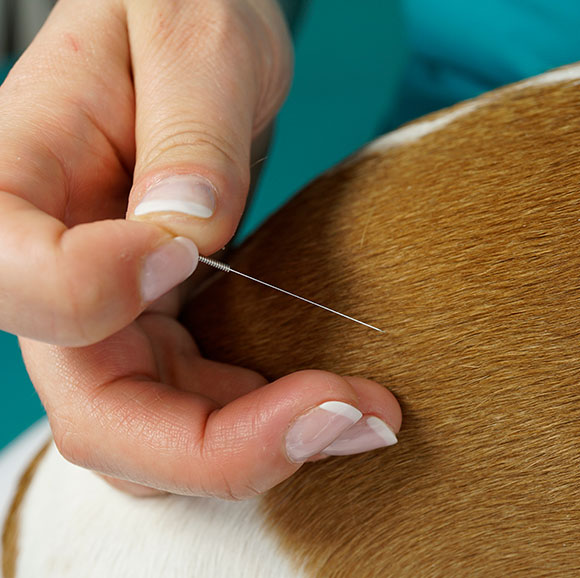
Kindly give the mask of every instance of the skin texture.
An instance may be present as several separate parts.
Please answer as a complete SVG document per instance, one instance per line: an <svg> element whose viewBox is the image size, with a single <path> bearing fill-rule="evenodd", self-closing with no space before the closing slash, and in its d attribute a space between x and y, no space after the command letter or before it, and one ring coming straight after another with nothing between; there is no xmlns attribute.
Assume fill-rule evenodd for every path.
<svg viewBox="0 0 580 578"><path fill-rule="evenodd" d="M265 491L294 473L301 465L287 460L283 436L298 416L325 401L341 401L381 416L397 432L401 413L395 398L375 383L313 370L292 374L271 383L254 371L203 359L178 314L192 287L187 282L153 303L143 301L140 280L146 258L176 235L192 239L203 256L222 248L232 237L243 211L249 186L252 150L266 132L287 91L292 69L292 52L286 27L276 4L270 0L215 0L211 2L149 0L61 0L37 38L15 67L0 91L0 247L0 328L19 334L25 362L48 414L58 449L72 462L101 472L117 487L142 495L164 491L240 499ZM199 175L211 182L216 194L215 212L207 220L175 213L132 214L149 186L171 175Z"/></svg>

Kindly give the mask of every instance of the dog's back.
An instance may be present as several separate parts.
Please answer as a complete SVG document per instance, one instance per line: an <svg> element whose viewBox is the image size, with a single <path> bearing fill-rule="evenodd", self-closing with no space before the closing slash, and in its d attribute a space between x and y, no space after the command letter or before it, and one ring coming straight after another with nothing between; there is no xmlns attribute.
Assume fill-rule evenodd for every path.
<svg viewBox="0 0 580 578"><path fill-rule="evenodd" d="M493 93L422 120L385 137L312 184L255 234L231 259L236 268L381 327L386 333L379 334L230 275L220 279L194 301L189 318L203 351L210 357L251 367L273 378L308 366L372 378L391 388L402 404L404 420L396 447L308 464L287 481L251 503L253 512L274 545L263 546L285 564L314 576L572 576L580 572L580 350L580 68L565 69ZM115 524L125 524L127 534L137 530L127 517L116 520L106 504L98 503ZM161 552L126 551L134 560L164 556ZM32 555L34 545L23 536L22 549ZM203 556L190 541L191 557ZM44 518L47 540L53 520ZM241 560L239 576L259 576L245 571ZM23 501L31 517L35 503ZM271 576L293 575L282 573L272 566Z"/></svg>

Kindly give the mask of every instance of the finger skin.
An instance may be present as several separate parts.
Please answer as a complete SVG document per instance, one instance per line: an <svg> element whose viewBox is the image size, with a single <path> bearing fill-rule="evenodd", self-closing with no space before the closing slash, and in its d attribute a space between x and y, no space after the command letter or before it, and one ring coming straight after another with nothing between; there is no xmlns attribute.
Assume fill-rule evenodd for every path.
<svg viewBox="0 0 580 578"><path fill-rule="evenodd" d="M95 342L119 330L133 320L147 304L141 299L140 279L146 257L173 237L155 226L124 221L134 156L134 100L126 26L117 2L110 0L94 3L83 0L61 0L30 47L14 67L0 91L0 247L0 329L33 338L66 345L83 345Z"/></svg>
<svg viewBox="0 0 580 578"><path fill-rule="evenodd" d="M384 421L396 435L400 430L402 423L402 414L400 405L393 394L383 386L374 381L358 376L344 376L344 378L358 395L359 399L358 409L366 416L374 415Z"/></svg>
<svg viewBox="0 0 580 578"><path fill-rule="evenodd" d="M121 220L100 221L67 229L60 221L39 211L28 202L20 198L0 193L0 246L4 247L0 255L0 326L3 330L52 343L70 345L83 345L96 342L121 329L136 318L146 305L141 292L141 275L147 256L171 240L171 236L152 225Z"/></svg>
<svg viewBox="0 0 580 578"><path fill-rule="evenodd" d="M347 376L343 377L352 387L358 396L358 408L366 416L375 416L380 418L390 427L393 432L398 433L401 427L402 418L401 409L393 394L378 383L360 377ZM169 493L146 486L107 476L102 477L115 488L138 497L160 496ZM317 454L306 461L311 462L327 459L329 455ZM224 395L224 403L237 398L230 388L230 396ZM223 364L208 363L215 366ZM218 382L218 386L223 385Z"/></svg>
<svg viewBox="0 0 580 578"><path fill-rule="evenodd" d="M245 202L248 186L250 148L254 137L264 128L279 107L289 82L291 47L277 5L272 0L195 2L181 0L174 2L103 0L95 4L87 0L61 0L29 49L17 63L0 91L0 155L0 325L3 330L56 344L78 346L94 343L126 326L149 304L140 285L146 259L177 233L198 241L205 254L223 246L236 230ZM136 180L129 204L134 206L147 184L164 175L194 171L214 181L218 197L214 216L208 221L176 215L154 215L147 224L124 222L133 172Z"/></svg>
<svg viewBox="0 0 580 578"><path fill-rule="evenodd" d="M285 435L298 416L327 401L339 401L370 410L396 427L400 420L400 410L393 396L378 385L359 378L345 379L327 372L312 370L298 372L265 385L262 376L248 370L231 366L219 366L213 362L186 381L183 369L172 372L181 381L176 384L161 383L152 343L146 330L134 324L105 341L85 348L62 348L25 340L20 341L28 368L47 410L58 448L69 461L107 475L168 492L187 495L216 496L228 499L243 499L262 493L293 474L302 464L289 461L285 449ZM244 384L239 393L231 389L229 399L221 387L221 404L211 398L216 382L226 376L231 385L238 377ZM184 344L175 354L175 363L187 367L195 356L198 369L204 362L188 344Z"/></svg>
<svg viewBox="0 0 580 578"><path fill-rule="evenodd" d="M117 487L143 496L149 488L183 494L242 499L262 493L294 473L302 465L288 460L284 438L297 417L325 402L336 401L362 407L396 424L398 407L393 397L378 385L314 370L296 373L269 384L255 372L202 359L184 327L160 312L137 316L145 308L138 282L145 258L172 235L183 235L197 242L202 253L212 253L230 239L240 219L248 189L251 142L272 119L288 88L291 56L287 32L274 2L268 0L159 3L152 0L105 0L84 19L89 0L62 0L28 55L21 60L0 98L21 103L8 130L0 130L0 208L0 228L6 248L0 270L11 272L0 281L0 325L33 338L76 347L62 347L21 339L25 360L48 414L58 448L68 460L111 477ZM205 218L156 213L132 222L121 221L133 167L135 176L128 209L130 219L149 186L168 176L196 174L212 183L216 196L214 212ZM60 56L39 69L34 67L35 59L46 53ZM109 51L111 36L127 44ZM83 78L71 82L70 66ZM22 160L19 173L12 166Z"/></svg>
<svg viewBox="0 0 580 578"><path fill-rule="evenodd" d="M167 496L167 492L162 491L135 483L123 480L102 474L99 474L102 479L113 487L123 492L140 498L157 497Z"/></svg>
<svg viewBox="0 0 580 578"><path fill-rule="evenodd" d="M128 0L126 4L128 24L131 31L131 44L136 95L136 134L137 154L134 185L131 194L128 212L129 218L154 222L175 234L190 237L204 254L208 255L223 247L233 235L243 212L249 187L251 146L253 141L268 125L281 105L289 87L292 68L292 51L288 32L276 3L270 0L194 2L181 0L172 3L172 10L161 15L158 1ZM203 218L180 212L176 208L135 215L136 206L144 199L149 188L173 175L198 175L211 183L215 198L214 214Z"/></svg>

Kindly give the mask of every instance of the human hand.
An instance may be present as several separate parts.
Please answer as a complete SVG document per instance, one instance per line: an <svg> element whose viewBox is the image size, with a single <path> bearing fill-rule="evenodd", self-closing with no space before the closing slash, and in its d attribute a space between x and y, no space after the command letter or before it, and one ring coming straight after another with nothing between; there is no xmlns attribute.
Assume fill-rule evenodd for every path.
<svg viewBox="0 0 580 578"><path fill-rule="evenodd" d="M0 91L0 246L0 328L20 335L62 345L84 345L102 340L135 319L151 302L187 277L198 260L192 244L171 242L177 234L194 241L202 254L210 254L230 240L242 213L248 188L251 143L272 120L286 93L291 73L291 47L282 18L271 0L214 0L210 2L145 0L61 0L29 49L17 63ZM137 212L151 210L147 188L160 183L167 176L177 195L191 194L192 202L167 207L197 214L159 212L134 215L141 200L146 201Z"/></svg>
<svg viewBox="0 0 580 578"><path fill-rule="evenodd" d="M150 304L185 279L197 263L197 250L209 255L230 240L243 211L248 187L251 144L270 122L281 103L289 83L291 51L283 21L271 0L194 2L186 1L104 0L97 4L82 0L61 0L41 33L10 75L0 95L5 118L0 129L0 239L3 244L0 327L28 337L20 340L29 372L46 408L58 448L71 461L110 476L113 484L138 494L150 493L147 487L179 493L244 498L267 489L287 477L352 424L361 414L343 403L378 416L398 430L401 412L391 394L375 383L313 371L294 374L268 385L257 373L201 359L189 332L176 320L183 295L176 289L143 313ZM366 427L367 445L381 441ZM312 409L324 402L337 402L317 410Z"/></svg>

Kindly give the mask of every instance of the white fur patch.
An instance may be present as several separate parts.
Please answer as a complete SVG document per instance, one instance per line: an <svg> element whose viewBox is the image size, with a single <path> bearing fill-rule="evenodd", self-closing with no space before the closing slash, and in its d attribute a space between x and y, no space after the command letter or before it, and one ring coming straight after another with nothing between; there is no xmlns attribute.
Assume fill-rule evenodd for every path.
<svg viewBox="0 0 580 578"><path fill-rule="evenodd" d="M482 105L481 99L476 101L468 101L463 105L435 119L416 122L407 126L404 126L373 141L360 150L356 155L357 160L363 157L376 153L382 152L388 149L416 141L426 135L440 130L457 119L470 113Z"/></svg>
<svg viewBox="0 0 580 578"><path fill-rule="evenodd" d="M273 533L268 531L259 508L260 498L242 502L230 502L214 499L173 496L139 499L121 493L90 472L66 462L52 444L41 464L27 494L21 519L21 536L17 577L42 576L46 578L125 578L129 576L176 576L208 578L299 578L305 574L292 566Z"/></svg>
<svg viewBox="0 0 580 578"><path fill-rule="evenodd" d="M344 162L348 163L359 160L367 156L385 151L398 146L414 142L426 135L440 130L456 120L472 112L501 98L506 93L503 89L500 93L479 96L474 100L467 101L445 114L434 119L419 121L386 134L373 141L361 149ZM521 90L527 87L563 83L574 83L580 81L580 63L556 69L505 88L508 92Z"/></svg>
<svg viewBox="0 0 580 578"><path fill-rule="evenodd" d="M531 86L545 85L563 83L573 83L580 80L580 63L576 63L569 66L558 68L545 73L520 82L509 88L513 90L519 90Z"/></svg>
<svg viewBox="0 0 580 578"><path fill-rule="evenodd" d="M14 497L20 478L34 457L50 437L50 429L47 419L41 419L29 428L0 452L0 529L4 527L4 522ZM2 544L0 540L0 560L2 555Z"/></svg>

